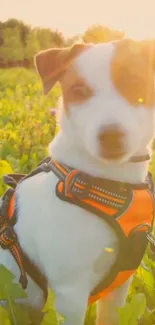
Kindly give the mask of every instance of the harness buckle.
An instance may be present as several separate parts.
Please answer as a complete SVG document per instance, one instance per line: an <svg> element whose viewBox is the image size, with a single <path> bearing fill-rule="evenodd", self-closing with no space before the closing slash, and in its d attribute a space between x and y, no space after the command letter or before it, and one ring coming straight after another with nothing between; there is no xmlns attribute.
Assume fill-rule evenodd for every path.
<svg viewBox="0 0 155 325"><path fill-rule="evenodd" d="M44 172L50 172L51 170L51 169L50 165L46 162L42 163L44 164L39 165L39 168Z"/></svg>

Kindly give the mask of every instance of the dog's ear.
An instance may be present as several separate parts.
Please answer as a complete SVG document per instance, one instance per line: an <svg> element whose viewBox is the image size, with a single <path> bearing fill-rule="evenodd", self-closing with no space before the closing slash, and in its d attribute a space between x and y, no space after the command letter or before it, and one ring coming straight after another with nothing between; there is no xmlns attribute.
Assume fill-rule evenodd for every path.
<svg viewBox="0 0 155 325"><path fill-rule="evenodd" d="M155 40L146 40L142 41L143 50L145 55L145 57L148 63L149 67L149 68L153 68L154 72L155 70Z"/></svg>
<svg viewBox="0 0 155 325"><path fill-rule="evenodd" d="M46 94L51 90L54 85L60 78L74 58L83 51L85 50L92 45L84 44L75 44L75 45L69 48L54 48L39 52L35 57L35 65L38 72L42 80L44 92L44 94Z"/></svg>

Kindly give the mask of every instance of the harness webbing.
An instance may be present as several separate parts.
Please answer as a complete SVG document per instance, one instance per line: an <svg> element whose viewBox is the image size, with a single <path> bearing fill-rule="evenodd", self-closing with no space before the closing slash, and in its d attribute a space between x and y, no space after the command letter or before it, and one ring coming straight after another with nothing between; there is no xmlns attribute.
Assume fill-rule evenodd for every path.
<svg viewBox="0 0 155 325"><path fill-rule="evenodd" d="M45 298L47 295L47 280L37 267L31 262L26 254L22 251L16 234L13 227L17 221L16 214L16 202L15 191L16 187L20 182L41 172L52 172L57 176L59 180L56 187L56 195L62 200L79 206L87 210L106 221L114 230L117 234L119 241L119 246L117 258L109 273L97 287L93 290L92 295L97 294L102 284L102 290L111 284L117 276L120 270L130 272L132 273L132 269L138 267L139 260L142 258L142 254L148 241L153 242L154 238L150 232L152 228L146 224L141 225L146 227L148 232L139 232L139 238L142 248L139 253L138 261L134 261L134 257L129 259L129 256L132 248L134 250L135 245L134 232L128 239L118 221L123 214L128 208L132 200L133 190L144 190L151 191L152 195L154 195L154 186L151 175L148 173L148 178L145 183L135 185L93 177L82 172L60 163L48 157L38 165L39 166L28 175L20 174L9 174L4 177L4 182L13 188L6 191L0 202L0 244L2 248L10 250L18 265L21 273L20 282L25 289L27 286L27 273L45 293Z"/></svg>

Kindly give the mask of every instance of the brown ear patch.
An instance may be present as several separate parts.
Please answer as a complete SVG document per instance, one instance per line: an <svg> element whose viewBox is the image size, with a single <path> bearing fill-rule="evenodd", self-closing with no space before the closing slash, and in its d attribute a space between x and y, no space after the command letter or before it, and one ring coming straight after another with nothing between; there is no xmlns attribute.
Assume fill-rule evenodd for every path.
<svg viewBox="0 0 155 325"><path fill-rule="evenodd" d="M116 49L115 54L112 61L111 71L112 79L114 85L121 95L130 103L135 107L141 104L143 104L149 108L151 108L155 102L154 85L154 74L153 57L149 51L150 49L148 45L150 45L143 42L137 42L132 40L123 40L115 44Z"/></svg>
<svg viewBox="0 0 155 325"><path fill-rule="evenodd" d="M75 44L73 47L69 48L59 48L49 49L45 51L43 51L37 54L35 58L35 64L39 74L43 82L44 94L47 94L49 92L56 82L60 80L60 78L63 74L68 68L72 61L82 52L89 48L92 45L86 44Z"/></svg>

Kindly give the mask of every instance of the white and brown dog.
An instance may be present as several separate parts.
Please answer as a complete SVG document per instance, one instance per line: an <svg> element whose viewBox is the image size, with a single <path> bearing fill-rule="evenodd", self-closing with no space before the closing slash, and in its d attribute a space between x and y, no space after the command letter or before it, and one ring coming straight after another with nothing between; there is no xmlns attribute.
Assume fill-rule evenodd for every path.
<svg viewBox="0 0 155 325"><path fill-rule="evenodd" d="M35 59L37 69L42 79L45 95L51 90L55 83L59 81L62 88L63 102L60 119L61 130L49 146L50 154L58 162L79 170L92 176L123 182L135 184L144 182L148 171L148 161L130 162L131 158L148 154L148 146L154 134L155 110L154 82L155 56L155 50L152 42L138 42L130 40L121 40L121 41L95 45L78 44L68 49L49 49L38 54ZM108 273L116 258L116 254L111 254L104 248L109 247L117 252L118 238L110 226L102 219L75 205L60 200L54 192L59 178L52 172L47 173L43 172L22 182L17 188L18 208L18 221L15 228L22 248L32 261L37 264L48 279L49 286L53 288L56 293L56 300L57 310L66 317L65 325L83 325L89 297L91 292ZM128 290L132 277L125 284L98 302L97 325L105 324L109 325L118 324L117 313L117 308L125 303ZM43 302L42 292L29 278L28 293L28 302L35 306L40 306ZM0 251L0 262L10 269L19 277L19 270L14 260L8 252Z"/></svg>

